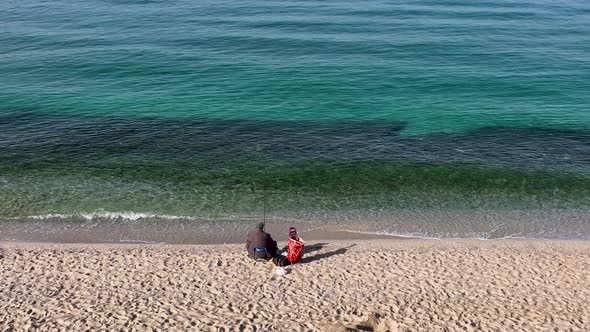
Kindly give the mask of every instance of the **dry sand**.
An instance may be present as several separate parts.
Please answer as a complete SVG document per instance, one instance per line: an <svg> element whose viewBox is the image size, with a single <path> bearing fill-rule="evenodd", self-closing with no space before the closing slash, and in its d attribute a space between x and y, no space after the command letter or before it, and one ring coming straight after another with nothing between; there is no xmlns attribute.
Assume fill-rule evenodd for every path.
<svg viewBox="0 0 590 332"><path fill-rule="evenodd" d="M5 331L52 330L71 331L83 330L160 331L347 331L367 330L384 331L590 331L590 242L576 241L512 240L477 241L457 240L355 240L309 243L302 263L289 267L287 276L276 275L271 264L254 263L246 258L242 245L201 246L129 245L77 245L2 243L0 266L0 329Z"/></svg>

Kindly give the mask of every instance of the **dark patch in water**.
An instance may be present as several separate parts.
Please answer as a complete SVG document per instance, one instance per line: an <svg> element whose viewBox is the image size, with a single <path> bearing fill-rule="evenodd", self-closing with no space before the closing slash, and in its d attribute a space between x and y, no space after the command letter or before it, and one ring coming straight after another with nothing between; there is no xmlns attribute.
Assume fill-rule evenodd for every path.
<svg viewBox="0 0 590 332"><path fill-rule="evenodd" d="M438 133L420 136L404 136L399 134L407 125L402 122L333 122L329 123L294 121L185 119L167 119L143 117L127 118L108 116L84 116L65 114L43 114L31 111L2 111L0 115L0 151L5 161L15 165L61 165L65 167L115 167L119 164L133 163L155 165L166 165L185 162L217 166L252 160L388 160L424 162L435 164L476 163L492 167L506 167L524 170L544 170L579 173L590 172L590 130L486 127L464 133Z"/></svg>

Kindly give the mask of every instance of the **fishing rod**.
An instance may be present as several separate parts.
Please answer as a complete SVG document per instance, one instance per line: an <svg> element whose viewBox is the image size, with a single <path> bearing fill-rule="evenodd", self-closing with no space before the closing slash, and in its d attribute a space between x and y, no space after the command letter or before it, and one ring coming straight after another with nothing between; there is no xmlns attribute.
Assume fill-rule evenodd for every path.
<svg viewBox="0 0 590 332"><path fill-rule="evenodd" d="M266 227L266 188L265 181L267 178L267 170L265 166L263 169L263 170L262 193L263 191L263 223ZM257 149L258 154L261 154L261 150L260 145L257 145L256 151Z"/></svg>
<svg viewBox="0 0 590 332"><path fill-rule="evenodd" d="M266 167L264 167L263 172L263 180L264 178L262 190L263 192L263 222L266 226L266 201L267 197L266 182L268 179L267 171Z"/></svg>

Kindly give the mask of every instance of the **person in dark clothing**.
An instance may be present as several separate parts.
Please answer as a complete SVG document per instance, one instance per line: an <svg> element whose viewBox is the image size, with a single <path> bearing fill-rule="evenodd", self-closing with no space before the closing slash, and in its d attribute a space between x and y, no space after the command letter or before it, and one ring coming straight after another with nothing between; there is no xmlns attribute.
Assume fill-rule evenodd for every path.
<svg viewBox="0 0 590 332"><path fill-rule="evenodd" d="M264 231L264 223L261 222L257 224L256 229L249 233L246 244L246 248L248 252L248 257L255 259L264 259L268 260L273 258L277 256L277 243L272 239L271 235Z"/></svg>

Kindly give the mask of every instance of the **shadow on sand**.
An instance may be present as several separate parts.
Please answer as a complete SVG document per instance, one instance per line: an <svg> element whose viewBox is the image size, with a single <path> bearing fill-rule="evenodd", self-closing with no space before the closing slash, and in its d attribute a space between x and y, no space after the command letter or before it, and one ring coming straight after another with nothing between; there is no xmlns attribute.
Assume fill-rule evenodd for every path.
<svg viewBox="0 0 590 332"><path fill-rule="evenodd" d="M308 255L314 252L319 251L325 247L329 243L317 243L312 245L305 247L303 251L303 256L300 262L302 264L308 263L338 255L344 254L350 248L356 246L356 244L352 244L346 247L341 248L331 251L323 253L319 253L314 255Z"/></svg>

